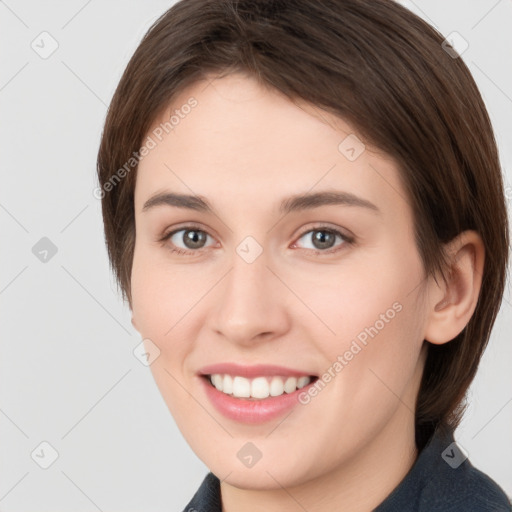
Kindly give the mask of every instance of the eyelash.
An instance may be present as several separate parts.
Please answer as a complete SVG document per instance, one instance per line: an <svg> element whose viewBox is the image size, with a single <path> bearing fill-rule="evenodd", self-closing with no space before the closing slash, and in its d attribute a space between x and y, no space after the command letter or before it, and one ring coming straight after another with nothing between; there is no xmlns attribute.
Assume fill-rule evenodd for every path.
<svg viewBox="0 0 512 512"><path fill-rule="evenodd" d="M311 251L316 255L321 255L321 256L335 253L341 250L347 244L352 246L355 242L354 238L335 229L324 225L316 226L305 231L300 234L297 239L298 240L307 234L316 231L322 231L330 233L340 237L344 243L336 247L324 250L306 249L307 251ZM158 239L158 242L163 243L167 242L173 235L181 231L200 231L210 236L208 232L197 225L191 224L169 232ZM192 250L187 250L174 247L169 250L172 253L180 255L190 255L192 256L202 251L202 249Z"/></svg>

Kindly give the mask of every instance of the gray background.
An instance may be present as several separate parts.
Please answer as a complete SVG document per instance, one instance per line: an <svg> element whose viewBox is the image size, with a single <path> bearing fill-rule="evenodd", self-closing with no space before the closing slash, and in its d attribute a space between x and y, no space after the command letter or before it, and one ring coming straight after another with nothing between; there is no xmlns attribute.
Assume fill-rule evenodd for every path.
<svg viewBox="0 0 512 512"><path fill-rule="evenodd" d="M0 190L1 251L0 302L2 325L0 368L0 511L175 511L184 508L208 470L183 440L147 368L131 352L141 341L130 322L130 313L118 296L110 273L103 237L100 203L91 193L96 186L95 159L107 106L125 66L147 28L174 2L161 0L141 2L115 0L31 1L0 1L0 131L2 183ZM462 55L481 89L494 125L506 176L507 197L512 198L512 0L413 1L401 2L447 35L457 30L470 45ZM510 369L512 357L512 297L507 283L506 295L487 351L470 392L471 404L456 437L476 467L490 475L512 497L512 379ZM58 250L43 263L32 249L45 236ZM48 36L38 36L46 30L59 45L55 52L45 60L31 46L33 41L48 52L52 43ZM39 466L51 462L51 449L39 443L48 441L59 456L46 470Z"/></svg>

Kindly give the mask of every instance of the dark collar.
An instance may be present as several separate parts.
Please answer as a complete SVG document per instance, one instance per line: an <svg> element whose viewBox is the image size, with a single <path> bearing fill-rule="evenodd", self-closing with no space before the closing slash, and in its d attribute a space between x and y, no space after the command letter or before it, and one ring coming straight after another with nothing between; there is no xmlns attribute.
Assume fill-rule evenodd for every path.
<svg viewBox="0 0 512 512"><path fill-rule="evenodd" d="M459 447L455 444L452 430L437 430L420 453L411 469L399 484L373 512L458 512L483 512L487 511L500 512L508 512L512 510L509 500L502 489L486 475L472 466ZM222 512L220 493L220 480L211 473L208 473L193 498L183 512Z"/></svg>

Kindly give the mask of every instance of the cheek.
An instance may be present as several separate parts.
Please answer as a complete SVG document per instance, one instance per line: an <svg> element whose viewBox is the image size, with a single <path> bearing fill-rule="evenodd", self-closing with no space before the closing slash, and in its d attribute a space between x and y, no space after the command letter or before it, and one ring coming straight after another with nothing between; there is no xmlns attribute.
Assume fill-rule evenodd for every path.
<svg viewBox="0 0 512 512"><path fill-rule="evenodd" d="M135 247L131 278L133 314L141 335L158 340L164 340L172 336L174 326L191 308L196 295L193 283L179 269L164 262L155 260L153 251L148 248Z"/></svg>
<svg viewBox="0 0 512 512"><path fill-rule="evenodd" d="M182 407L186 410L190 397L183 389L183 385L189 386L187 360L194 351L201 327L205 322L198 318L201 311L202 299L206 290L212 287L216 280L214 275L205 279L205 271L193 270L186 265L181 269L176 265L171 265L167 262L155 261L150 251L143 249L135 251L131 277L132 281L133 316L140 334L144 338L150 339L158 348L160 352L158 357L150 366L153 376L173 415L179 415Z"/></svg>
<svg viewBox="0 0 512 512"><path fill-rule="evenodd" d="M159 348L159 355L150 366L154 380L178 425L187 424L192 401L186 389L190 383L184 382L183 373L184 363L188 355L193 348L193 343L185 342L193 337L190 330L198 323L193 322L193 307L199 292L190 286L190 279L174 267L160 264L152 259L149 251L135 250L131 279L132 286L133 314L141 338L148 339ZM205 413L198 410L194 413L199 417Z"/></svg>
<svg viewBox="0 0 512 512"><path fill-rule="evenodd" d="M378 434L397 415L404 421L414 417L415 399L420 376L418 362L422 345L421 333L414 304L407 302L388 315L388 323L382 320L376 322L376 313L385 313L387 309L374 304L371 309L363 314L355 308L354 314L359 313L357 321L347 316L347 322L351 320L351 327L339 324L340 331L346 327L355 335L339 336L325 352L328 362L320 379L328 382L316 397L304 397L304 407L309 408L308 417L313 418L329 416L329 421L314 425L315 436L326 440L341 439L350 440L350 446L346 445L339 448L339 453L348 454L361 448Z"/></svg>
<svg viewBox="0 0 512 512"><path fill-rule="evenodd" d="M410 332L409 322L418 316L421 312L414 302L416 297L415 288L422 278L422 267L419 259L412 250L406 258L391 247L376 254L358 255L335 267L320 268L314 272L290 273L284 277L294 284L293 289L313 313L295 317L303 329L310 329L308 336L316 342L330 359L342 350L346 350L354 339L358 339L362 344L371 339L381 339L395 331L397 335L392 338L398 339L400 333Z"/></svg>
<svg viewBox="0 0 512 512"><path fill-rule="evenodd" d="M383 410L396 400L395 393L400 396L405 393L415 372L423 341L422 335L423 315L420 304L417 300L417 284L421 282L422 270L421 262L413 253L406 262L390 251L378 260L340 272L335 281L317 280L317 288L312 288L307 297L308 304L315 312L336 334L330 333L325 329L319 334L317 321L311 315L310 326L316 321L317 332L310 331L311 338L324 355L326 378L336 383L332 387L336 403L350 404L362 413L375 407ZM302 288L302 293L306 293L306 289Z"/></svg>
<svg viewBox="0 0 512 512"><path fill-rule="evenodd" d="M420 313L412 295L393 302L397 295L392 294L370 304L365 314L359 313L356 325L352 325L351 334L342 339L337 351L331 358L342 356L342 369L337 378L338 382L333 390L335 403L349 404L353 417L367 422L367 428L378 430L395 412L399 411L406 416L414 414L417 389L421 375L419 360L423 343ZM358 421L346 426L351 431L349 435L357 437L359 433ZM340 407L340 416L347 412ZM356 309L353 313L353 319L358 313Z"/></svg>

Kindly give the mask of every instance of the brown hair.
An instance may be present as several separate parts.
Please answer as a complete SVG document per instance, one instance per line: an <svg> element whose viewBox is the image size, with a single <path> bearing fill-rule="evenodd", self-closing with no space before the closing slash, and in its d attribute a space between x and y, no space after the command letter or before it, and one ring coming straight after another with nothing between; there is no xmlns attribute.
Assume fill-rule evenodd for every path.
<svg viewBox="0 0 512 512"><path fill-rule="evenodd" d="M427 275L444 275L445 263L443 245L465 229L474 229L482 236L486 254L482 285L476 309L466 328L453 340L443 345L430 344L416 408L416 443L421 448L436 427L456 427L461 420L466 392L474 377L497 314L504 289L509 246L507 213L497 148L488 114L473 78L461 58L455 58L442 48L443 36L415 14L390 0L181 0L159 18L147 32L125 70L110 105L99 150L97 171L101 188L103 219L110 263L125 300L131 302L130 279L135 240L134 199L137 160L134 156L155 119L179 92L211 72L227 74L234 71L242 71L293 99L303 99L349 122L369 143L391 156L397 163L414 216L416 241Z"/></svg>

